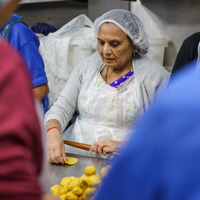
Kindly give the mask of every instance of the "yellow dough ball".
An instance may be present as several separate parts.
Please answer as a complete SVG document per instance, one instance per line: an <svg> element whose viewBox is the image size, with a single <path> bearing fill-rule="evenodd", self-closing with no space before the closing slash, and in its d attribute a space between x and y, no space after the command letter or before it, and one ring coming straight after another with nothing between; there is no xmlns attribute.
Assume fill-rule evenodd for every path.
<svg viewBox="0 0 200 200"><path fill-rule="evenodd" d="M76 177L72 176L70 177L65 177L61 180L60 185L64 186L69 185L71 181Z"/></svg>
<svg viewBox="0 0 200 200"><path fill-rule="evenodd" d="M78 200L87 200L87 197L85 193L84 194L80 196Z"/></svg>
<svg viewBox="0 0 200 200"><path fill-rule="evenodd" d="M78 196L74 194L70 191L70 193L69 191L66 195L66 199L69 200L78 200Z"/></svg>
<svg viewBox="0 0 200 200"><path fill-rule="evenodd" d="M110 166L106 166L108 167L104 167L100 170L100 174L101 178L105 177L107 174L110 168Z"/></svg>
<svg viewBox="0 0 200 200"><path fill-rule="evenodd" d="M88 197L92 197L95 193L97 190L97 189L92 187L88 187L85 191L85 195Z"/></svg>
<svg viewBox="0 0 200 200"><path fill-rule="evenodd" d="M61 187L60 191L60 195L68 194L66 193L69 192L69 187L67 186L63 187Z"/></svg>
<svg viewBox="0 0 200 200"><path fill-rule="evenodd" d="M69 190L72 190L74 188L72 187L79 186L80 182L79 178L75 178L70 182L69 186Z"/></svg>
<svg viewBox="0 0 200 200"><path fill-rule="evenodd" d="M82 175L80 178L80 186L85 190L88 186L87 180L87 176L86 175Z"/></svg>
<svg viewBox="0 0 200 200"><path fill-rule="evenodd" d="M59 185L54 185L50 188L50 192L53 194L60 195L61 186Z"/></svg>
<svg viewBox="0 0 200 200"><path fill-rule="evenodd" d="M89 187L94 187L100 184L101 183L101 179L99 174L97 174L87 177L87 179L86 180Z"/></svg>
<svg viewBox="0 0 200 200"><path fill-rule="evenodd" d="M94 166L89 166L85 168L84 171L84 172L86 176L90 176L96 174L96 170Z"/></svg>
<svg viewBox="0 0 200 200"><path fill-rule="evenodd" d="M84 191L83 190L80 186L75 186L72 190L72 191L74 194L79 196L82 195Z"/></svg>
<svg viewBox="0 0 200 200"><path fill-rule="evenodd" d="M61 179L60 185L55 185L50 188L51 193L54 194L58 195L61 199L62 200L86 200L93 199L95 194L96 194L98 187L101 182L101 177L104 177L107 173L109 168L107 167L102 168L100 172L100 175L96 173L96 170L94 166L89 166L84 169L84 174L80 178L72 176L70 177L65 177Z"/></svg>
<svg viewBox="0 0 200 200"><path fill-rule="evenodd" d="M66 200L66 194L63 194L59 196L61 200Z"/></svg>

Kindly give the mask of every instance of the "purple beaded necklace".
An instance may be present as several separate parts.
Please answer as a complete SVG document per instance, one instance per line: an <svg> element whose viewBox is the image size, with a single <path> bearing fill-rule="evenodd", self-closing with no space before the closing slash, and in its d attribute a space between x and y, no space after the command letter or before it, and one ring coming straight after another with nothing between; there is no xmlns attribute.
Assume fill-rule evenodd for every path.
<svg viewBox="0 0 200 200"><path fill-rule="evenodd" d="M119 86L123 86L122 85L129 77L133 76L134 72L133 68L132 70L132 66L131 64L129 72L116 80L108 85L110 85L112 87L118 88ZM107 81L107 75L109 67L107 66L106 65L107 69L106 74L104 79L105 81L106 83Z"/></svg>

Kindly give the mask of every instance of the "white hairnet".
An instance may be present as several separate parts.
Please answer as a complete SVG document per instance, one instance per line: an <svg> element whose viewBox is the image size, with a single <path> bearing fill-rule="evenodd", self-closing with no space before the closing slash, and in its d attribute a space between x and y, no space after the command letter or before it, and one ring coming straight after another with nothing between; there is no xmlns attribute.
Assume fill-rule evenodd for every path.
<svg viewBox="0 0 200 200"><path fill-rule="evenodd" d="M105 13L101 16L96 19L94 23L95 30L95 34L97 37L99 29L99 28L102 23L107 22L111 22L118 26L120 28L130 37L132 41L134 46L136 47L138 53L145 54L148 52L149 46L148 38L143 25L142 21L135 15L131 12L127 10L121 9L115 9Z"/></svg>

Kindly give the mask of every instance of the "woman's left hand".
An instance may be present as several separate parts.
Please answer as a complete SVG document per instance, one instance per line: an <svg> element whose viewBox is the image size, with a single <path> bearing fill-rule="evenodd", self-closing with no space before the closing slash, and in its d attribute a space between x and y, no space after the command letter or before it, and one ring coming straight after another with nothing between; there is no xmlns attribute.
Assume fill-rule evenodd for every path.
<svg viewBox="0 0 200 200"><path fill-rule="evenodd" d="M108 139L107 139L100 141L93 144L90 149L90 152L95 152L97 154L99 153L104 155L104 156L109 153L115 154L119 154L117 153L117 149L121 146L121 142Z"/></svg>

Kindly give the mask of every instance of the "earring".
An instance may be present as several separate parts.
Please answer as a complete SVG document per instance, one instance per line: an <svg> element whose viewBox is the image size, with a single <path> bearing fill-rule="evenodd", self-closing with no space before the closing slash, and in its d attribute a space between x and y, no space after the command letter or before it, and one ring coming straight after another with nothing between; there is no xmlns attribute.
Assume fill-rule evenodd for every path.
<svg viewBox="0 0 200 200"><path fill-rule="evenodd" d="M135 53L138 51L134 50L132 54L132 57L135 57Z"/></svg>

